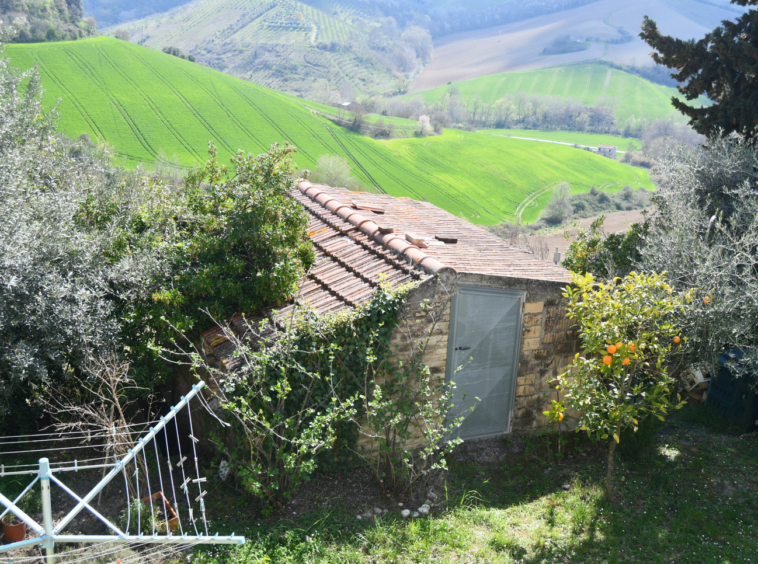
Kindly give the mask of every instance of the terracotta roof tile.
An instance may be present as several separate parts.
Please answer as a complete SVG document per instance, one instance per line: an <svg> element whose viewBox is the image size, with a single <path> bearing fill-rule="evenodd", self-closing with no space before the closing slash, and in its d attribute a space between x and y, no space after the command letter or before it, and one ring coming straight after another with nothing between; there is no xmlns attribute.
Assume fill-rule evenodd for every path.
<svg viewBox="0 0 758 564"><path fill-rule="evenodd" d="M370 299L383 278L394 287L427 277L431 274L414 265L408 260L398 256L386 249L379 243L367 237L352 223L346 219L359 213L351 204L343 206L342 216L336 214L296 190L293 195L311 215L308 227L308 235L316 250L316 261L304 280L300 281L298 301L311 307L320 313L334 312L366 302ZM280 311L285 314L292 310L290 306ZM342 203L332 198L334 206ZM374 213L365 210L361 213ZM327 198L321 199L328 202Z"/></svg>
<svg viewBox="0 0 758 564"><path fill-rule="evenodd" d="M334 259L344 261L346 266L351 266L372 281L378 280L378 274L393 275L392 260L410 263L428 275L448 268L456 271L565 282L570 282L568 270L511 245L506 241L429 203L379 194L359 193L303 181L292 194L314 217L310 225L312 241ZM326 236L323 225L328 225L356 243L356 247L336 246L335 237ZM360 262L371 252L373 261ZM393 233L382 233L391 227ZM415 246L409 239L420 243Z"/></svg>

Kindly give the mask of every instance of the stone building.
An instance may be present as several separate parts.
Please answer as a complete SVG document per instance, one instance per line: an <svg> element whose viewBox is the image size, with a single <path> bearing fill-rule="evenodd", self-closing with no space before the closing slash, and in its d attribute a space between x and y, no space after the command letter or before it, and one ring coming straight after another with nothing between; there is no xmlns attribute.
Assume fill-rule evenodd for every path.
<svg viewBox="0 0 758 564"><path fill-rule="evenodd" d="M599 155L605 156L609 158L615 159L617 155L617 148L616 146L600 144L597 151Z"/></svg>
<svg viewBox="0 0 758 564"><path fill-rule="evenodd" d="M579 343L565 315L563 289L570 280L567 270L519 249L500 238L429 203L383 195L353 192L303 181L292 195L310 214L308 233L318 255L314 267L300 283L298 299L321 313L335 313L368 301L382 282L396 286L416 281L406 303L405 317L418 322L398 326L391 341L400 357L410 354L420 339L430 338L425 359L433 377L449 379L455 374L455 410L465 410L476 397L481 400L459 430L461 438L471 439L532 430L547 424L542 414L554 393L548 386L572 361ZM223 364L233 363L230 346L218 328L205 333L205 344ZM242 326L239 318L231 323Z"/></svg>

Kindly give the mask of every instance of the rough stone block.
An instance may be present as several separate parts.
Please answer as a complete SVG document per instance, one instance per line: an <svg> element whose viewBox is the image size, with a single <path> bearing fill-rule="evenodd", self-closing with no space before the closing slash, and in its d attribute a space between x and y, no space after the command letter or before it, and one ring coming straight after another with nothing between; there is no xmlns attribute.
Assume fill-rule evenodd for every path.
<svg viewBox="0 0 758 564"><path fill-rule="evenodd" d="M546 316L548 319L552 319L565 318L566 312L565 307L561 306L552 306L547 308L546 309Z"/></svg>
<svg viewBox="0 0 758 564"><path fill-rule="evenodd" d="M527 351L532 350L538 349L540 346L540 338L532 338L530 339L524 339L522 342L522 349Z"/></svg>
<svg viewBox="0 0 758 564"><path fill-rule="evenodd" d="M524 309L524 314L531 314L542 313L544 309L544 302L532 302L530 303L526 303Z"/></svg>
<svg viewBox="0 0 758 564"><path fill-rule="evenodd" d="M572 319L564 318L562 319L556 318L546 320L545 327L545 332L564 331L569 331L572 327L574 322Z"/></svg>
<svg viewBox="0 0 758 564"><path fill-rule="evenodd" d="M534 393L534 385L519 385L518 387L517 385L516 395L519 396L526 396Z"/></svg>
<svg viewBox="0 0 758 564"><path fill-rule="evenodd" d="M543 360L547 359L551 356L552 352L549 348L543 348L532 351L533 356L535 360Z"/></svg>
<svg viewBox="0 0 758 564"><path fill-rule="evenodd" d="M525 326L523 329L523 339L532 338L539 338L542 332L541 325L535 325L533 326Z"/></svg>
<svg viewBox="0 0 758 564"><path fill-rule="evenodd" d="M531 313L529 314L525 314L523 323L525 327L526 326L541 325L542 323L542 313Z"/></svg>
<svg viewBox="0 0 758 564"><path fill-rule="evenodd" d="M521 408L514 411L513 417L515 421L516 420L532 419L535 414L533 410L528 408Z"/></svg>
<svg viewBox="0 0 758 564"><path fill-rule="evenodd" d="M555 354L560 355L570 354L576 351L577 346L575 342L570 341L568 342L560 343L555 346Z"/></svg>
<svg viewBox="0 0 758 564"><path fill-rule="evenodd" d="M518 377L517 382L518 385L533 385L536 379L536 375L534 374L526 374L528 375L520 376Z"/></svg>
<svg viewBox="0 0 758 564"><path fill-rule="evenodd" d="M546 333L543 340L543 344L550 344L566 342L571 340L567 332L554 332L550 333Z"/></svg>

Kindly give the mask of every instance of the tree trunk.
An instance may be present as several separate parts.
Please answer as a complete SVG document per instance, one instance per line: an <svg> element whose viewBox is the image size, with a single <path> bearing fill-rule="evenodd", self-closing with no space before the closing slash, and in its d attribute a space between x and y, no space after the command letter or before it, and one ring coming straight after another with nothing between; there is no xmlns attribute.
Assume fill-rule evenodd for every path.
<svg viewBox="0 0 758 564"><path fill-rule="evenodd" d="M614 457L615 451L617 444L614 438L611 438L610 442L609 451L607 470L606 485L606 495L608 499L612 501L613 499L612 477Z"/></svg>

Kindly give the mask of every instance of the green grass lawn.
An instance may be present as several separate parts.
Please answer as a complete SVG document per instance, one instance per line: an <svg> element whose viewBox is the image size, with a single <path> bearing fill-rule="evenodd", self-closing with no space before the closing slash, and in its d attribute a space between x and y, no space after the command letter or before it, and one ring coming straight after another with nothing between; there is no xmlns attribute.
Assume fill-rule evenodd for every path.
<svg viewBox="0 0 758 564"><path fill-rule="evenodd" d="M580 64L536 70L494 74L454 83L463 98L471 102L477 95L485 103L493 103L507 94L515 95L520 92L530 95L556 96L565 99L570 98L588 106L595 106L601 98L613 98L615 112L618 122L622 124L631 116L650 119L665 118L678 115L671 103L671 97L678 95L676 89L653 83L636 75L598 63ZM445 96L450 86L443 86L410 96L422 96L428 103L434 103Z"/></svg>
<svg viewBox="0 0 758 564"><path fill-rule="evenodd" d="M303 563L451 563L670 564L731 564L755 562L758 546L758 433L743 437L721 427L701 406L688 406L674 415L658 432L655 442L639 460L617 459L615 503L605 499L603 492L607 446L591 444L572 433L566 458L558 459L551 436L521 437L522 454L508 454L504 462L492 464L454 463L443 487L436 488L442 500L429 518L402 520L396 501L376 497L376 506L391 508L386 515L358 522L355 507L329 503L329 492L323 492L322 508L302 515L285 514L267 520L253 514L245 498L225 486L208 495L217 499L209 508L215 530L243 533L250 539L243 548L199 548L194 561L203 564Z"/></svg>
<svg viewBox="0 0 758 564"><path fill-rule="evenodd" d="M61 128L70 138L86 134L113 147L118 160L131 168L144 163L149 169L162 160L189 169L205 162L209 139L216 142L222 162L240 149L252 153L264 152L272 143L289 141L298 148L297 163L301 168L313 168L321 155L334 154L345 157L366 189L428 201L472 222L488 225L510 220L525 201L523 218L532 222L549 200L549 187L565 179L575 192L587 191L592 184L612 190L627 185L653 188L646 172L568 147L551 146L452 130L439 137L403 139L381 142L342 129L291 97L166 54L112 38L102 37L83 41L5 46L5 53L14 65L25 70L39 64L48 108L60 98Z"/></svg>
<svg viewBox="0 0 758 564"><path fill-rule="evenodd" d="M478 133L493 135L502 135L542 140L555 141L565 143L594 146L601 144L615 145L619 151L627 151L630 143L634 143L637 147L641 147L642 141L636 138L628 138L615 136L580 132L562 131L550 131L518 129L482 129Z"/></svg>

